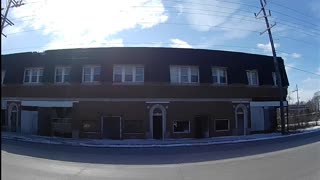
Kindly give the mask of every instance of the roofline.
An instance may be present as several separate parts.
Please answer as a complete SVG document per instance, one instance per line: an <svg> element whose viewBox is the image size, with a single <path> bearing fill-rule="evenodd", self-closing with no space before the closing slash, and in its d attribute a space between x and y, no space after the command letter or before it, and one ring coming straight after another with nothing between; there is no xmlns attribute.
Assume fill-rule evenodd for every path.
<svg viewBox="0 0 320 180"><path fill-rule="evenodd" d="M259 56L268 57L273 57L267 55L250 53L234 51L220 50L209 49L193 48L180 48L162 47L90 47L88 48L77 48L59 49L51 49L40 52L35 51L23 52L14 53L8 54L1 54L1 56L17 55L26 54L38 54L40 55L49 52L63 51L82 50L109 49L144 49L142 48L149 49L172 49L190 51L205 51L220 52L231 53L249 55ZM281 58L282 60L282 57L277 56L277 58Z"/></svg>

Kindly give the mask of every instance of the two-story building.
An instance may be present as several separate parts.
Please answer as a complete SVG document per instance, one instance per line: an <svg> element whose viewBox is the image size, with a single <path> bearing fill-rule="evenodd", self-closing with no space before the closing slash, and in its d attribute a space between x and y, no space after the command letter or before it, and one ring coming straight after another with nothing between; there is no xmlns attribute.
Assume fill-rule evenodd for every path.
<svg viewBox="0 0 320 180"><path fill-rule="evenodd" d="M152 138L156 139L173 138L199 138L230 135L244 135L256 132L273 132L277 126L276 117L276 110L279 106L279 91L275 78L273 58L268 56L234 52L193 49L123 47L121 48L102 48L49 50L42 53L32 52L2 55L2 92L1 96L2 122L2 130L41 135L60 135L72 137L107 138L115 139L136 138ZM283 86L283 100L285 101L289 84L282 59L278 58Z"/></svg>

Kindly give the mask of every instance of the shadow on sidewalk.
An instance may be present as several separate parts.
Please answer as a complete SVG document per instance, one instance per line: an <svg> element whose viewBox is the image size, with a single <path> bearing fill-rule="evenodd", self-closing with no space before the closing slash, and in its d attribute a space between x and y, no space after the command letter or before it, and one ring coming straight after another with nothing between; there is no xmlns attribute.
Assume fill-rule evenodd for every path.
<svg viewBox="0 0 320 180"><path fill-rule="evenodd" d="M241 157L273 152L305 145L320 141L320 131L316 131L308 134L277 139L233 144L215 145L200 146L180 147L152 148L108 148L80 147L61 145L46 144L23 142L12 140L8 140L2 139L2 143L1 150L9 153L33 157L54 160L74 162L85 163L129 165L145 165L168 164L188 163L210 161Z"/></svg>

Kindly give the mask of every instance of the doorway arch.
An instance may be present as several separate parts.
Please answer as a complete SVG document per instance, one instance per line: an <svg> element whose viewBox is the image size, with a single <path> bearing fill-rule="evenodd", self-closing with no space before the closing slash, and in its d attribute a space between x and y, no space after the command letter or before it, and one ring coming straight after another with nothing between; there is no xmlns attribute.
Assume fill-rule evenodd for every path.
<svg viewBox="0 0 320 180"><path fill-rule="evenodd" d="M164 139L166 130L166 110L163 106L159 104L156 104L151 107L149 112L150 126L151 138L154 139Z"/></svg>
<svg viewBox="0 0 320 180"><path fill-rule="evenodd" d="M246 106L242 104L238 104L235 109L235 116L236 124L237 134L240 135L245 135L247 134L248 122L248 111Z"/></svg>
<svg viewBox="0 0 320 180"><path fill-rule="evenodd" d="M15 103L11 103L9 106L8 111L9 109L8 114L8 123L10 130L10 131L15 132L16 132L20 129L18 128L19 126L19 122L18 124L19 116L18 105Z"/></svg>

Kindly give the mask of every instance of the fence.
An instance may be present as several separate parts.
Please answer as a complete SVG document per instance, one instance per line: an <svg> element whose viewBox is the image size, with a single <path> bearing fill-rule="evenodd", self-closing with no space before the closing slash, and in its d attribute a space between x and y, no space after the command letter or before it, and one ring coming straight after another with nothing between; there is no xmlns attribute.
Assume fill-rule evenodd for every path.
<svg viewBox="0 0 320 180"><path fill-rule="evenodd" d="M314 112L312 113L307 113L301 114L293 113L285 114L285 117L288 117L289 121L290 122L286 122L286 129L290 130L294 130L304 128L315 126L320 126L320 112ZM278 115L278 127L280 130L281 126L280 119Z"/></svg>

